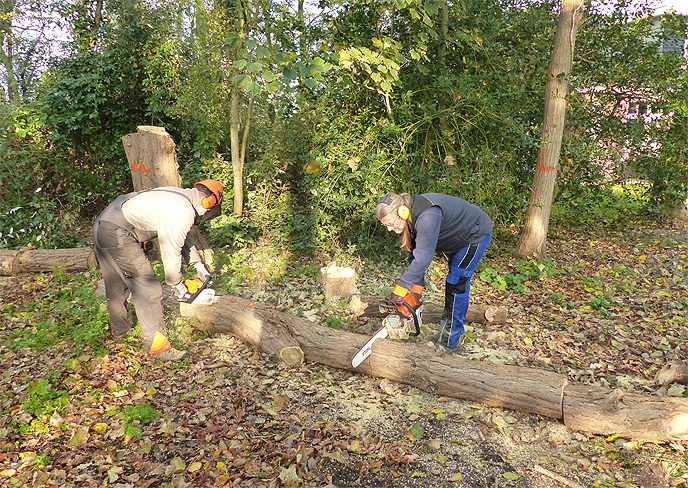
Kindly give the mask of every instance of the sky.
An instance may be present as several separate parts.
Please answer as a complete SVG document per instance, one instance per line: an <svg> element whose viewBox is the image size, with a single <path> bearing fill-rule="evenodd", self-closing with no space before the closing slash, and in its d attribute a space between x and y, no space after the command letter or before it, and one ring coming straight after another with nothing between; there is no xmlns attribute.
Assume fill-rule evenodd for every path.
<svg viewBox="0 0 688 488"><path fill-rule="evenodd" d="M659 0L655 3L661 11L668 10L672 6L678 13L688 15L688 0Z"/></svg>

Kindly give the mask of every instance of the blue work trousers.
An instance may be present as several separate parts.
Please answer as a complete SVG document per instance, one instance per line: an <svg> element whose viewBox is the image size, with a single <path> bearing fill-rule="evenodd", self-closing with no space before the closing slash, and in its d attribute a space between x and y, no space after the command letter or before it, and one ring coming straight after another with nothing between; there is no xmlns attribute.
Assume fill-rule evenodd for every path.
<svg viewBox="0 0 688 488"><path fill-rule="evenodd" d="M454 347L460 343L461 336L465 334L465 320L469 305L470 283L475 270L491 240L492 234L489 234L477 243L471 244L448 256L449 270L446 281L445 296L445 307L440 323L441 330L440 337L443 343L445 338L447 347Z"/></svg>

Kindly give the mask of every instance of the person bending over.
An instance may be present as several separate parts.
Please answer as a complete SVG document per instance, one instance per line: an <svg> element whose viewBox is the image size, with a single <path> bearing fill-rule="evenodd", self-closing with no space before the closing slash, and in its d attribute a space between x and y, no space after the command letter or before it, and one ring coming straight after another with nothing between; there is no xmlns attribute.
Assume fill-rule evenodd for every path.
<svg viewBox="0 0 688 488"><path fill-rule="evenodd" d="M479 207L457 197L436 193L429 193L416 195L388 193L379 199L374 213L387 230L401 235L401 247L408 252L408 267L387 299L398 306L402 304L407 294L412 294L417 303L425 287L425 274L436 252L443 252L448 258L448 273L445 286L445 302L440 324L440 332L430 337L436 347L450 353L458 353L461 349L461 339L465 332L465 319L468 310L471 278L492 237L493 223L491 218Z"/></svg>
<svg viewBox="0 0 688 488"><path fill-rule="evenodd" d="M189 234L196 218L200 216L203 222L220 214L223 197L223 189L220 183L210 178L196 183L193 188L162 187L121 195L102 211L95 221L93 228L93 237L97 257L104 281L112 336L116 342L132 329L132 316L126 301L131 297L140 325L147 353L162 361L178 361L188 358L188 353L173 348L169 342L162 310L162 286L145 254L150 247L152 239L157 238L165 275L165 281L175 289L180 298L188 291L182 279L182 261L183 255L196 270L198 279L205 280L209 274Z"/></svg>

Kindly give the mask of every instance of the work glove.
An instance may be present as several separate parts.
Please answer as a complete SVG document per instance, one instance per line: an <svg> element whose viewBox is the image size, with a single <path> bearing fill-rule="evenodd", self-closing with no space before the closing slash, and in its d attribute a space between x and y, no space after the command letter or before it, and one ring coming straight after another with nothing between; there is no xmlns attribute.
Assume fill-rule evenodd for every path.
<svg viewBox="0 0 688 488"><path fill-rule="evenodd" d="M193 264L193 266L196 270L196 278L199 278L203 283L209 276L210 278L210 274L203 263L202 262L198 262Z"/></svg>
<svg viewBox="0 0 688 488"><path fill-rule="evenodd" d="M187 286L183 283L185 282L181 282L175 285L174 286L174 287L177 293L177 297L179 300L183 299L186 294L188 291Z"/></svg>
<svg viewBox="0 0 688 488"><path fill-rule="evenodd" d="M403 295L399 295L394 292L392 292L384 299L387 301L392 303L397 306L399 306L403 301L404 296Z"/></svg>
<svg viewBox="0 0 688 488"><path fill-rule="evenodd" d="M424 287L420 285L413 285L410 291L398 285L388 298L390 301L394 302L397 307L397 311L406 318L410 318L413 314L422 305L421 297Z"/></svg>

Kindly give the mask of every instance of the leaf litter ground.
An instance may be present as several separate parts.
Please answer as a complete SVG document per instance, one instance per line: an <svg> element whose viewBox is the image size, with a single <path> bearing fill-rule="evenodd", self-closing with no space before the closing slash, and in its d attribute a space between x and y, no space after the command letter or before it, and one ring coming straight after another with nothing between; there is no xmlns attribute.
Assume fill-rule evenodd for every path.
<svg viewBox="0 0 688 488"><path fill-rule="evenodd" d="M143 352L136 334L117 345L108 344L106 356L87 346L75 356L73 340L60 341L44 351L10 347L15 339L34 327L30 304L39 299L49 277L2 278L0 332L0 485L9 486L209 487L213 486L298 487L548 487L573 486L663 487L684 485L688 468L683 444L648 445L570 431L558 421L426 393L412 387L311 363L294 370L270 362L262 355L228 335L206 336L170 316L177 344L193 351L191 362L172 366L152 362ZM582 383L611 386L642 394L684 396L683 386L662 387L653 383L654 374L668 362L685 359L688 347L684 338L688 306L686 279L688 233L677 225L595 235L552 230L547 264L516 261L510 254L513 238L505 234L494 242L481 266L513 279L504 290L477 279L473 282L472 301L509 308L508 322L497 326L469 325L464 355L473 359L549 369ZM342 307L324 302L315 280L303 278L285 283L255 279L230 291L284 308L320 323L331 323L369 336L380 326L379 319L353 319ZM363 268L354 260L361 289L374 294L391 285L400 270ZM440 302L445 274L440 260L430 269L425 300Z"/></svg>

